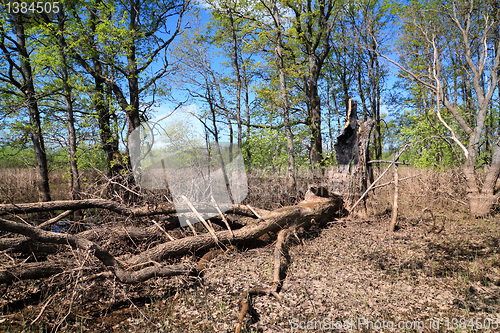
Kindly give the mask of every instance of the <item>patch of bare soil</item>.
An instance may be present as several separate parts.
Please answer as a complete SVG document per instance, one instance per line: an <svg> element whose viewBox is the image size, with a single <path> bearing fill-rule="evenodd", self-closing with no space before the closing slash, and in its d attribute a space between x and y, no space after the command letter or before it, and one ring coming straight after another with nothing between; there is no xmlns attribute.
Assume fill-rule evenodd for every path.
<svg viewBox="0 0 500 333"><path fill-rule="evenodd" d="M272 296L257 296L253 303L254 312L245 321L244 331L249 332L331 331L344 325L339 331L443 332L460 331L460 325L467 331L488 331L478 325L490 325L490 331L497 331L496 321L500 313L500 221L498 217L479 220L464 219L447 222L445 230L438 234L430 233L423 222L416 225L400 220L400 229L394 233L384 231L389 222L389 216L380 216L377 220L363 221L338 220L330 223L327 229L311 231L291 248L292 263L280 294L282 303ZM3 314L0 318L3 331L18 331L35 328L49 331L56 328L66 331L160 332L233 332L237 320L241 294L249 288L269 285L272 281L274 245L270 244L262 248L230 250L211 261L202 279L189 281L187 289L185 278L157 279L132 286L127 286L98 278L84 283L77 273L66 273L53 280L62 279L73 293L73 299L57 302L60 296L70 291L59 289L50 290L39 282L19 282L2 291ZM38 299L39 303L26 306L16 303L16 299Z"/></svg>

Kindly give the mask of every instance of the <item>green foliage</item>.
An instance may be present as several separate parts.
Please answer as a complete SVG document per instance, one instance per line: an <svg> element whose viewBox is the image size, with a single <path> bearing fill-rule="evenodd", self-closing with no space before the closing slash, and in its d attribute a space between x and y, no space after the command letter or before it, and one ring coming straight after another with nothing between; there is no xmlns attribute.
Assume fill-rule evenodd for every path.
<svg viewBox="0 0 500 333"><path fill-rule="evenodd" d="M286 147L286 138L283 129L276 129L266 128L251 131L250 137L245 140L243 150L244 157L247 167L254 168L277 171L285 170L288 162ZM304 145L296 144L295 151L295 159L296 167L308 166L308 152ZM308 132L305 127L295 135L296 142L307 138ZM250 151L250 156L247 155Z"/></svg>
<svg viewBox="0 0 500 333"><path fill-rule="evenodd" d="M250 160L247 155L245 159L250 168L255 168L264 169L271 168L274 170L280 170L285 168L287 162L286 147L286 139L283 131L271 129L262 129L258 131L252 131L250 137L245 142L245 146L243 150L246 154L247 150L251 153L251 158Z"/></svg>
<svg viewBox="0 0 500 333"><path fill-rule="evenodd" d="M453 143L448 137L447 130L439 121L433 109L426 112L422 112L417 109L409 109L398 115L395 121L388 129L391 135L397 138L393 144L401 147L406 143L411 143L410 148L402 155L402 159L408 161L413 165L420 167L443 167L447 168L459 165L461 151L457 151Z"/></svg>
<svg viewBox="0 0 500 333"><path fill-rule="evenodd" d="M33 150L28 147L2 146L0 149L0 168L18 168L33 167L35 163L34 154Z"/></svg>
<svg viewBox="0 0 500 333"><path fill-rule="evenodd" d="M94 170L94 168L98 169L102 171L105 171L107 167L106 165L107 163L106 156L104 152L99 145L91 146L81 145L78 150L78 168L81 170Z"/></svg>

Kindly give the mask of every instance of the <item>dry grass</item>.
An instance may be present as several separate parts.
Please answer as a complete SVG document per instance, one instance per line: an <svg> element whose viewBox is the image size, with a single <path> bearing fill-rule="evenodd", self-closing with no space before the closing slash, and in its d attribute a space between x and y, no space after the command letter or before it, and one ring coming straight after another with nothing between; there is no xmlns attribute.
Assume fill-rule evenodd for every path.
<svg viewBox="0 0 500 333"><path fill-rule="evenodd" d="M0 203L11 203L34 202L38 201L39 197L37 187L37 181L39 177L35 169L20 169L7 168L3 169L0 169ZM52 200L60 200L69 199L69 180L67 175L61 170L57 170L49 173L49 181L51 192Z"/></svg>
<svg viewBox="0 0 500 333"><path fill-rule="evenodd" d="M37 176L34 169L0 169L0 203L9 203L32 202L38 201L38 193L36 189L36 184Z"/></svg>
<svg viewBox="0 0 500 333"><path fill-rule="evenodd" d="M430 208L436 217L445 218L466 218L468 207L466 195L465 179L459 169L454 169L446 171L440 171L429 169L417 169L409 167L399 167L399 178L415 176L415 177L400 181L399 200L399 213L402 218L413 219L419 218L424 208ZM367 204L371 211L372 215L381 214L392 210L394 187L392 184L385 187L375 189L370 195ZM391 169L380 181L379 184L383 184L393 180L393 173Z"/></svg>

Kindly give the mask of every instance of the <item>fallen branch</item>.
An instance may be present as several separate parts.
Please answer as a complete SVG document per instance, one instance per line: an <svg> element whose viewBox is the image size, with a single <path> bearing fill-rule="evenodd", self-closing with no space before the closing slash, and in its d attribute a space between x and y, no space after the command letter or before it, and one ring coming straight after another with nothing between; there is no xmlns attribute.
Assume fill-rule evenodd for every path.
<svg viewBox="0 0 500 333"><path fill-rule="evenodd" d="M353 211L355 207L356 207L375 185L387 172L391 167L399 158L403 152L407 149L408 145L408 144L403 147L403 149L399 151L396 155L394 159L383 172L379 176L368 188L356 202L349 210L349 214Z"/></svg>
<svg viewBox="0 0 500 333"><path fill-rule="evenodd" d="M148 206L132 208L110 200L100 199L86 199L84 200L52 201L50 202L25 203L17 204L0 204L0 216L8 214L21 214L43 212L59 210L77 210L93 208L99 208L109 210L123 215L134 216L149 216L163 214L170 214L175 213L175 208L173 204L163 204L155 206Z"/></svg>
<svg viewBox="0 0 500 333"><path fill-rule="evenodd" d="M280 291L288 269L290 263L289 248L289 239L291 234L294 233L295 229L294 227L279 231L275 247L274 258L273 288L276 293Z"/></svg>
<svg viewBox="0 0 500 333"><path fill-rule="evenodd" d="M293 233L297 238L296 229L300 227L307 227L316 222L313 216L308 224L294 223L279 231L275 247L274 256L274 262L273 281L271 286L266 288L253 288L245 291L240 298L240 311L235 329L235 333L241 333L245 316L251 311L253 296L266 295L273 295L281 304L281 298L278 293L281 289L284 280L290 263L289 248L289 239ZM315 188L310 188L305 195L305 200L297 205L306 208L321 207L321 205L330 201L329 199L315 195ZM324 193L326 197L328 193Z"/></svg>
<svg viewBox="0 0 500 333"><path fill-rule="evenodd" d="M410 165L410 163L406 162L397 162L393 163L393 161L379 160L373 160L366 162L370 164L373 163L388 163L400 165Z"/></svg>
<svg viewBox="0 0 500 333"><path fill-rule="evenodd" d="M51 225L56 223L60 221L62 219L70 215L73 211L74 210L66 210L66 211L53 218L46 221L38 225L39 228L44 229L51 226Z"/></svg>
<svg viewBox="0 0 500 333"><path fill-rule="evenodd" d="M118 281L129 284L144 281L153 277L181 275L186 275L193 272L192 268L184 266L166 266L160 265L147 267L140 270L131 272L125 270L119 261L107 251L98 245L86 239L74 235L51 232L40 229L29 225L0 218L0 230L21 234L37 241L56 244L63 244L68 245L75 249L80 249L85 251L89 251L111 271L116 277Z"/></svg>

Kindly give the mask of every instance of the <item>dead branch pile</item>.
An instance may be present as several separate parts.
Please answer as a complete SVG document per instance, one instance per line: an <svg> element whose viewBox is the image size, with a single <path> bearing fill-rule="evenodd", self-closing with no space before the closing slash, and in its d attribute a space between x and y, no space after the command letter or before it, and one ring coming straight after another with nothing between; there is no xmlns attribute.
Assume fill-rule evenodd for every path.
<svg viewBox="0 0 500 333"><path fill-rule="evenodd" d="M36 226L24 221L0 218L0 231L6 234L0 240L0 250L6 253L16 252L35 253L42 254L53 253L67 249L87 251L100 261L102 270L107 270L121 283L135 283L159 276L190 275L198 274L196 267L164 265L160 263L171 257L209 249L218 245L241 244L251 242L268 233L277 233L282 229L299 226L308 226L312 220L327 222L341 210L342 202L340 198L324 198L313 196L295 206L288 206L272 211L253 209L247 206L235 205L230 213L240 216L240 221L244 221L243 227L233 230L216 231L216 239L207 233L175 239L171 237L165 238L166 230L173 229L169 222L163 222L161 226L157 223L144 227L97 227L75 234L43 230L51 224L45 223ZM175 208L170 204L151 207L128 207L109 200L92 199L88 200L62 201L10 205L0 205L0 216L62 210L70 211L93 208L106 209L132 218L164 214L175 214ZM43 278L64 270L64 261L50 260L3 267L0 272L0 283L10 283L15 280ZM109 235L115 239L120 238L138 242L156 237L165 241L137 254L118 257L113 256L108 249L97 241L104 235Z"/></svg>
<svg viewBox="0 0 500 333"><path fill-rule="evenodd" d="M287 206L271 211L264 210L236 204L226 215L213 218L204 225L221 224L217 231L201 233L202 224L195 224L199 231L189 236L179 225L177 219L167 218L150 221L146 226L126 226L115 223L107 226L96 225L83 231L72 233L51 228L74 211L86 209L105 209L131 219L139 219L140 217L160 215L172 217L176 213L172 204L138 207L130 207L108 200L96 199L0 205L0 251L10 258L15 257L10 264L0 266L0 283L9 284L19 280L46 278L74 268L75 264L71 260L71 251L78 251L94 257L99 262L97 273L95 269L91 272L105 278L113 278L122 283L132 284L144 281L154 277L166 277L178 275L191 276L199 276L210 260L228 246L252 243L263 237L277 237L275 248L273 284L266 288L256 288L246 291L242 297L241 303L242 307L238 324L240 329L244 318L251 305L251 297L255 295L268 294L279 298L278 292L285 277L290 259L288 253L290 235L297 235L296 231L300 228L306 229L315 224L322 225L343 213L342 199L337 196L329 197L325 190L321 189L323 197L313 194L320 192L315 188L311 188L308 192L305 200L294 206ZM170 259L190 253L207 252L199 263L176 265L169 264ZM113 254L112 244L118 240L133 242L137 249L144 249L137 253ZM50 211L65 211L55 217L39 225L31 224L26 214L45 212ZM154 238L154 246L140 246Z"/></svg>

